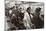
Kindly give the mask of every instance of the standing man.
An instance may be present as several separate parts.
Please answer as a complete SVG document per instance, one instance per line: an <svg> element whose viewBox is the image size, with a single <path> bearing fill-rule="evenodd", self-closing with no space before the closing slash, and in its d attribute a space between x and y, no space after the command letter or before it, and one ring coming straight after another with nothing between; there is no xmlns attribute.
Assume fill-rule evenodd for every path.
<svg viewBox="0 0 46 31"><path fill-rule="evenodd" d="M24 22L23 20L24 24L24 27L25 25L26 29L31 29L31 23L32 25L31 20L30 14L31 10L31 9L32 8L28 7L24 14L24 20L23 18Z"/></svg>

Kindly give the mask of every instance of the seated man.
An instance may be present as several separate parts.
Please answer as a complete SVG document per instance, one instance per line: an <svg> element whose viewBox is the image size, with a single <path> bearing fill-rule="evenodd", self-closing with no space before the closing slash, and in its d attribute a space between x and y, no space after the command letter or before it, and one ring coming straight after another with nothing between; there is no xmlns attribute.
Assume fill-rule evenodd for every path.
<svg viewBox="0 0 46 31"><path fill-rule="evenodd" d="M11 23L14 24L17 28L18 26L17 30L20 29L26 29L23 23L24 13L22 13L22 8L18 11L17 9L12 12L14 12L11 18ZM15 29L16 29L16 28L15 27Z"/></svg>

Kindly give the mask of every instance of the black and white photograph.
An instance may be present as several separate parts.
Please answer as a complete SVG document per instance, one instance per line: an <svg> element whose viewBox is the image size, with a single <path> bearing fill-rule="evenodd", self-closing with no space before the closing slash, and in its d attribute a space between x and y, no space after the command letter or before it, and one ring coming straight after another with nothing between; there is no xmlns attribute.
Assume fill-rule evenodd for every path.
<svg viewBox="0 0 46 31"><path fill-rule="evenodd" d="M26 1L21 1L9 0L5 0L5 31L20 30L25 30L38 29L44 29L44 3L42 2L38 2Z"/></svg>

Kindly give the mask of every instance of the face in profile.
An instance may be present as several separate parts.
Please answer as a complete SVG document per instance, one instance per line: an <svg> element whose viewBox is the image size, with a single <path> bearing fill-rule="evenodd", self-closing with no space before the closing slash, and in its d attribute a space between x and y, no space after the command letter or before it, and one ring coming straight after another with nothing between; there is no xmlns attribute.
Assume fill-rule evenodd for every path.
<svg viewBox="0 0 46 31"><path fill-rule="evenodd" d="M28 13L32 12L31 11L31 7L28 7L27 10Z"/></svg>

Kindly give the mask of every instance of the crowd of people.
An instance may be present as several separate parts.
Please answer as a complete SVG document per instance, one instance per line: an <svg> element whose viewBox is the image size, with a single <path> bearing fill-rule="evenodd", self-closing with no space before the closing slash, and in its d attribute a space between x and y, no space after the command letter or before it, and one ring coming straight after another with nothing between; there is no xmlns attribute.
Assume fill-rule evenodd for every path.
<svg viewBox="0 0 46 31"><path fill-rule="evenodd" d="M14 24L15 27L10 27L11 30L20 30L23 29L21 30L26 29L32 29L43 28L44 26L44 15L40 15L41 8L39 7L36 8L34 13L31 13L31 7L28 7L25 11L24 8L16 6L17 7L13 6L12 8L7 8L9 9L5 8L5 15L8 19L9 18L11 19L7 20L7 24L9 22L13 24ZM41 17L40 18L40 16L41 16ZM42 18L42 19L41 20L41 18Z"/></svg>

